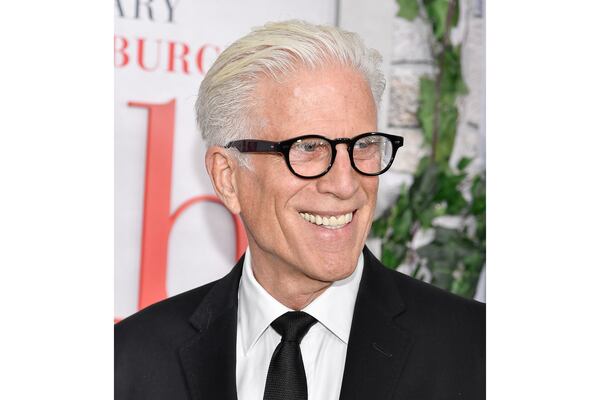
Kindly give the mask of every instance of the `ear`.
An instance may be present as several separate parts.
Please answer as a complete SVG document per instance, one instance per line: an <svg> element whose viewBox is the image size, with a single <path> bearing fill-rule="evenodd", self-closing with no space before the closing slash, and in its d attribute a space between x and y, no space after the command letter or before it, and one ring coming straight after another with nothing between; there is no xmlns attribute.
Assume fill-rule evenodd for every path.
<svg viewBox="0 0 600 400"><path fill-rule="evenodd" d="M217 146L211 146L206 150L205 161L206 168L216 194L219 198L229 210L232 214L239 214L241 210L235 183L235 171L238 166L237 161L233 159L225 148Z"/></svg>

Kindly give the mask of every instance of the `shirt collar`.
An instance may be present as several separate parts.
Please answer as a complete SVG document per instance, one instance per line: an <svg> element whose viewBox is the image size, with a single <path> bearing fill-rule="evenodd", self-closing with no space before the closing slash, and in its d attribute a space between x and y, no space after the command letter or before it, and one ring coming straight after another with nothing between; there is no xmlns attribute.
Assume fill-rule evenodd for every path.
<svg viewBox="0 0 600 400"><path fill-rule="evenodd" d="M238 293L239 310L238 315L238 326L240 330L244 354L248 353L274 320L285 312L294 311L280 303L269 294L256 280L252 271L250 250L247 248L245 255ZM336 336L346 344L348 343L355 302L362 274L364 259L361 251L357 265L353 273L345 279L335 282L303 310L311 315Z"/></svg>
<svg viewBox="0 0 600 400"><path fill-rule="evenodd" d="M335 282L303 310L315 318L344 343L348 343L357 294L362 275L364 261L362 252L361 252L354 272L349 276L341 280Z"/></svg>

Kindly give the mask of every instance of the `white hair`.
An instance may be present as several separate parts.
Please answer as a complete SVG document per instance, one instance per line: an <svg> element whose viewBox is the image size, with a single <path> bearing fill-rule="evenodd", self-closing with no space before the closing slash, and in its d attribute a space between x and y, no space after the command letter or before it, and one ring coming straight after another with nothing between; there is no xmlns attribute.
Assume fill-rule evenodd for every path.
<svg viewBox="0 0 600 400"><path fill-rule="evenodd" d="M385 79L380 69L381 56L377 50L366 47L358 35L332 26L316 25L297 20L269 23L261 27L255 28L247 35L237 40L221 53L207 73L201 84L195 106L197 126L208 145L225 146L229 141L251 137L253 124L251 120L252 108L255 104L253 97L258 81L265 76L277 81L300 68L316 69L328 65L338 65L351 67L362 74L370 87L375 103L378 107L385 85Z"/></svg>

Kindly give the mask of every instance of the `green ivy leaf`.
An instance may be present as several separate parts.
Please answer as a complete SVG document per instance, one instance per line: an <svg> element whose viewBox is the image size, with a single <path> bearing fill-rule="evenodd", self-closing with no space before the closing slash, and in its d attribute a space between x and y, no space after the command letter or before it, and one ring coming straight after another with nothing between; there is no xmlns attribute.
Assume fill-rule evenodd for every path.
<svg viewBox="0 0 600 400"><path fill-rule="evenodd" d="M431 163L430 157L426 156L423 156L420 160L417 167L416 171L414 175L415 177L420 176L424 173L426 169L430 167Z"/></svg>
<svg viewBox="0 0 600 400"><path fill-rule="evenodd" d="M469 93L468 87L464 81L462 75L460 75L455 85L456 89L455 91L457 95L465 95Z"/></svg>
<svg viewBox="0 0 600 400"><path fill-rule="evenodd" d="M469 166L472 161L472 158L466 157L462 157L459 161L457 165L457 169L462 172L463 171Z"/></svg>
<svg viewBox="0 0 600 400"><path fill-rule="evenodd" d="M466 94L467 90L463 80L462 81L461 64L461 47L445 46L442 52L438 58L438 62L443 65L443 74L441 77L441 92L451 94L453 98L457 95Z"/></svg>
<svg viewBox="0 0 600 400"><path fill-rule="evenodd" d="M426 143L431 144L433 133L433 124L435 109L435 82L429 78L421 77L420 80L420 91L419 98L420 104L417 113L417 117L421 125Z"/></svg>
<svg viewBox="0 0 600 400"><path fill-rule="evenodd" d="M446 213L450 215L458 215L463 213L468 208L468 204L459 188L466 177L465 173L454 174L449 168L446 168L443 173L440 174L438 180L438 191L434 199L437 202L446 202Z"/></svg>
<svg viewBox="0 0 600 400"><path fill-rule="evenodd" d="M479 248L473 247L473 249L463 258L463 262L467 271L472 271L479 272L483 265L484 258Z"/></svg>
<svg viewBox="0 0 600 400"><path fill-rule="evenodd" d="M434 34L436 40L441 41L446 30L446 18L449 7L449 0L423 0L424 6L430 21L431 21ZM459 1L456 0L454 14L451 22L452 26L456 26L458 23L458 18L460 14L459 9Z"/></svg>
<svg viewBox="0 0 600 400"><path fill-rule="evenodd" d="M476 236L479 241L480 241L483 251L485 251L486 237L486 219L485 214L475 216L476 220Z"/></svg>
<svg viewBox="0 0 600 400"><path fill-rule="evenodd" d="M422 211L417 217L420 223L422 228L428 228L432 226L432 222L434 218L439 215L438 214L435 209L436 204L432 204L431 207L428 208Z"/></svg>
<svg viewBox="0 0 600 400"><path fill-rule="evenodd" d="M386 235L388 229L387 218L383 217L381 217L374 221L373 221L371 229L370 235L374 237L384 238Z"/></svg>
<svg viewBox="0 0 600 400"><path fill-rule="evenodd" d="M456 128L458 117L458 110L453 104L452 106L442 107L440 114L440 122L439 127L440 131L438 137L436 152L436 162L446 164L449 160L453 149L456 132Z"/></svg>
<svg viewBox="0 0 600 400"><path fill-rule="evenodd" d="M479 277L479 273L475 273L471 271L462 271L462 275L460 279L454 280L450 289L454 293L464 297L471 298L474 296L476 289Z"/></svg>
<svg viewBox="0 0 600 400"><path fill-rule="evenodd" d="M446 18L449 2L448 0L424 0L425 9L430 20L431 21L434 35L437 40L441 40L443 38L446 28Z"/></svg>
<svg viewBox="0 0 600 400"><path fill-rule="evenodd" d="M413 184L410 189L411 205L416 214L420 213L431 205L437 191L438 166L435 164L430 164L424 169L420 175L415 176Z"/></svg>
<svg viewBox="0 0 600 400"><path fill-rule="evenodd" d="M457 26L459 20L460 12L460 1L458 0L456 0L454 14L451 23L453 27Z"/></svg>
<svg viewBox="0 0 600 400"><path fill-rule="evenodd" d="M435 237L434 242L440 244L444 244L459 240L461 236L460 232L454 229L442 228L440 227L435 229Z"/></svg>
<svg viewBox="0 0 600 400"><path fill-rule="evenodd" d="M394 209L396 215L398 215L406 209L409 208L410 202L409 196L409 192L406 186L403 185L400 190L400 194L393 209Z"/></svg>
<svg viewBox="0 0 600 400"><path fill-rule="evenodd" d="M442 92L447 93L452 96L452 104L454 103L456 96L468 94L468 89L462 77L461 58L461 47L460 45L456 47L450 46L445 46L443 52L438 59L439 63L443 63L444 73L442 76L441 82Z"/></svg>
<svg viewBox="0 0 600 400"><path fill-rule="evenodd" d="M481 215L485 213L486 205L485 179L484 177L478 176L474 180L471 189L472 200L471 211L474 215Z"/></svg>
<svg viewBox="0 0 600 400"><path fill-rule="evenodd" d="M404 241L409 241L411 236L411 228L413 221L411 209L407 208L402 212L401 217L395 220L392 226L393 230L392 236L392 240L399 242Z"/></svg>
<svg viewBox="0 0 600 400"><path fill-rule="evenodd" d="M407 252L407 248L403 243L389 242L384 242L382 245L382 254L381 261L387 268L394 269L401 264L405 257Z"/></svg>
<svg viewBox="0 0 600 400"><path fill-rule="evenodd" d="M396 15L397 17L401 17L410 21L413 21L419 13L419 5L417 0L395 0L399 6L399 10Z"/></svg>
<svg viewBox="0 0 600 400"><path fill-rule="evenodd" d="M417 253L420 257L428 260L428 262L435 262L435 260L439 260L444 258L443 255L443 249L439 245L434 242L426 245L417 249Z"/></svg>
<svg viewBox="0 0 600 400"><path fill-rule="evenodd" d="M450 0L396 0L399 6L398 16L412 21L420 12L420 3L424 8L424 15L431 24L436 42L434 48L439 75L435 78L421 77L419 105L417 116L423 132L425 145L432 145L435 118L439 119L435 152L436 156L433 160L427 156L421 158L411 186L401 188L400 194L394 205L373 224L372 232L382 238L382 262L390 268L395 268L404 262L408 254L408 247L413 238L414 227L430 228L434 218L443 215L473 215L476 225L475 236L468 236L467 228L458 230L435 227L433 241L417 250L417 254L431 272L433 284L463 296L472 297L475 291L481 269L485 262L486 235L485 202L485 175L476 177L470 187L472 201L467 202L460 189L465 184L466 170L472 159L463 158L459 161L456 170L449 167L449 160L453 150L458 120L457 98L467 93L468 89L462 77L461 48L442 43L444 35L450 30L446 23ZM460 14L457 0L451 21L452 26L456 26ZM436 81L440 85L436 94Z"/></svg>
<svg viewBox="0 0 600 400"><path fill-rule="evenodd" d="M427 265L432 275L432 282L433 284L446 290L450 290L453 280L452 271L453 273L453 263L446 259L447 258L440 257L436 258L428 258Z"/></svg>

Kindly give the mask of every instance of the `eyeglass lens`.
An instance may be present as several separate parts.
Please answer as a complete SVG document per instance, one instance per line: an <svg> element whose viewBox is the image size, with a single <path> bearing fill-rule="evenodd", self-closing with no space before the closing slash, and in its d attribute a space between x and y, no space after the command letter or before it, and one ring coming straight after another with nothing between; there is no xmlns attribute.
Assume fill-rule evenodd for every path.
<svg viewBox="0 0 600 400"><path fill-rule="evenodd" d="M331 163L332 153L332 149L330 143L323 139L315 137L316 138L306 138L296 141L291 147L289 153L289 158L290 164L296 174L307 177L319 175L326 171ZM356 167L359 171L368 174L377 174L386 168L391 163L393 148L392 143L388 138L378 135L371 135L359 139L354 145L350 152Z"/></svg>

